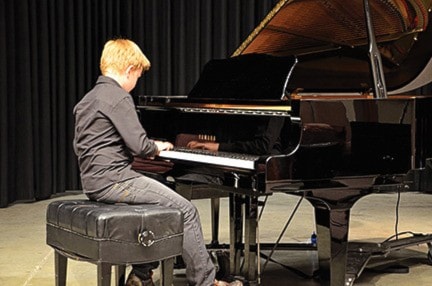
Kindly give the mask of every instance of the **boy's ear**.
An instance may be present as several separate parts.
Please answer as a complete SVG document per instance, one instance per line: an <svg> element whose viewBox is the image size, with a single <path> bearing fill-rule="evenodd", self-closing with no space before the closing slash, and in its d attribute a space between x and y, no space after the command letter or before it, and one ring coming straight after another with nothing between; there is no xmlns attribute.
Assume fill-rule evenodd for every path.
<svg viewBox="0 0 432 286"><path fill-rule="evenodd" d="M133 66L131 65L127 67L126 71L126 75L128 75L132 72L133 68Z"/></svg>

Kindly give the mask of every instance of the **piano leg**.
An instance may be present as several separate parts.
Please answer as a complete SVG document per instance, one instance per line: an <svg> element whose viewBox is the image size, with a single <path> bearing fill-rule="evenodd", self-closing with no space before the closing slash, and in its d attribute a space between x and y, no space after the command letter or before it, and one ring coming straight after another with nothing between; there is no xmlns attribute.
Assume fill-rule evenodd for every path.
<svg viewBox="0 0 432 286"><path fill-rule="evenodd" d="M345 285L345 281L348 247L348 239L349 223L350 209L343 208L341 209L328 209L320 207L315 207L315 216L317 235L317 241L319 264L319 276L321 281L321 285L327 285L334 286Z"/></svg>
<svg viewBox="0 0 432 286"><path fill-rule="evenodd" d="M258 216L258 197L247 196L235 194L230 194L229 200L230 204L230 273L233 275L240 275L250 282L257 281L257 261L258 256L257 249L257 230L258 224L257 220ZM243 239L243 224L244 226L244 242ZM243 252L243 264L241 258Z"/></svg>
<svg viewBox="0 0 432 286"><path fill-rule="evenodd" d="M243 217L242 207L243 201L241 195L230 193L229 198L230 225L230 274L236 275L240 274L241 250L242 243L243 225L242 221Z"/></svg>
<svg viewBox="0 0 432 286"><path fill-rule="evenodd" d="M348 243L350 211L357 201L363 197L375 193L395 193L405 190L405 185L392 182L388 184L375 184L376 177L366 177L339 178L338 181L326 182L320 186L315 183L314 188L305 189L300 192L292 192L292 188L286 188L286 193L304 196L314 208L317 237L317 244L319 264L319 276L321 285L338 286L351 286L361 273L371 257L386 256L390 251L424 243L431 245L432 234L416 234L410 237L379 243L355 242ZM333 187L338 184L343 187ZM283 188L278 188L278 191L283 191Z"/></svg>
<svg viewBox="0 0 432 286"><path fill-rule="evenodd" d="M257 233L258 201L258 197L254 197L246 196L245 199L245 241L243 275L250 281L257 281L257 256L258 258L257 249Z"/></svg>
<svg viewBox="0 0 432 286"><path fill-rule="evenodd" d="M212 232L212 236L211 247L215 247L219 246L219 224L220 202L220 198L211 198L211 214Z"/></svg>

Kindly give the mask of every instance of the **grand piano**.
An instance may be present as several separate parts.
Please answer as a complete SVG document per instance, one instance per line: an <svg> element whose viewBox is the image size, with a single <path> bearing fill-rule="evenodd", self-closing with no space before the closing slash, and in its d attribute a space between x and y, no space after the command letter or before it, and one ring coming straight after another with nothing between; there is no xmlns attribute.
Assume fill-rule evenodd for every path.
<svg viewBox="0 0 432 286"><path fill-rule="evenodd" d="M260 265L256 263L260 247L256 237L259 198L277 191L307 199L314 207L318 239L319 277L324 285L352 285L371 257L414 244L426 243L430 246L431 236L427 234L398 239L379 245L350 244L348 240L350 208L361 198L370 194L386 192L432 192L432 96L413 92L432 81L432 50L429 45L432 40L432 27L430 20L431 0L281 0L228 59L215 59L206 64L198 81L187 96L140 96L138 106L143 126L155 138L176 142L176 149L160 153L159 161L171 164L155 174L164 178L175 178L168 182L180 185L186 183L179 178L191 171L203 176L207 180L191 182L189 187L201 191L204 185L230 197L230 271L234 274L242 274L259 284ZM190 150L186 146L189 139L207 142L224 142L232 148L228 151ZM243 149L239 141L264 146L260 149ZM266 130L278 131L273 141L268 139ZM239 266L240 257L244 257L243 268ZM243 223L245 234L242 240ZM217 179L208 180L209 175ZM256 143L264 138L264 143ZM427 257L432 258L430 250Z"/></svg>

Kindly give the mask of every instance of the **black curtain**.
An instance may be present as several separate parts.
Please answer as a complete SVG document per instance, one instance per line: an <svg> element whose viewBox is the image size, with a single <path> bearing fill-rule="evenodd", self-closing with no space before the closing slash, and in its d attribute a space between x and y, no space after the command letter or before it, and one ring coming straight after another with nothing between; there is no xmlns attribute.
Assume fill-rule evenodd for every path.
<svg viewBox="0 0 432 286"><path fill-rule="evenodd" d="M278 1L274 0L12 0L0 0L0 208L16 201L47 199L53 194L80 188L78 169L72 148L73 128L72 108L92 86L99 74L98 64L101 50L106 40L117 37L126 37L136 41L152 62L152 68L139 82L133 94L186 94L197 80L202 67L210 59L228 57Z"/></svg>
<svg viewBox="0 0 432 286"><path fill-rule="evenodd" d="M210 59L229 57L252 30L279 0L0 0L0 208L16 201L46 199L53 194L80 188L78 169L72 148L73 128L72 108L91 87L99 74L98 66L100 53L106 40L117 37L126 37L136 41L152 62L152 68L139 82L133 94L186 94L197 80L203 65ZM432 89L430 85L416 91L420 94L432 94Z"/></svg>

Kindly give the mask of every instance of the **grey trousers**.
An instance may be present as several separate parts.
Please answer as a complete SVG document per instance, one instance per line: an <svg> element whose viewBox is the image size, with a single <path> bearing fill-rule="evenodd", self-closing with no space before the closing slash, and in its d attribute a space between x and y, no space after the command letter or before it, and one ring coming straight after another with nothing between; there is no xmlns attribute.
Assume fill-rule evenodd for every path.
<svg viewBox="0 0 432 286"><path fill-rule="evenodd" d="M214 285L215 273L215 268L207 251L203 238L201 224L198 212L195 206L190 202L165 185L151 178L145 176L141 176L136 178L115 184L106 190L99 193L88 194L88 197L92 200L109 203L148 204L153 204L180 209L184 215L184 231L183 252L182 257L186 265L186 275L189 285L208 286Z"/></svg>

